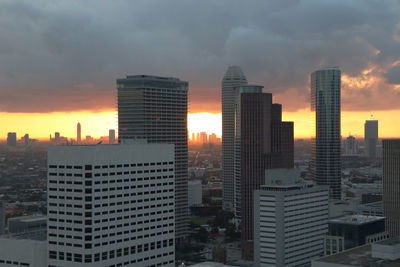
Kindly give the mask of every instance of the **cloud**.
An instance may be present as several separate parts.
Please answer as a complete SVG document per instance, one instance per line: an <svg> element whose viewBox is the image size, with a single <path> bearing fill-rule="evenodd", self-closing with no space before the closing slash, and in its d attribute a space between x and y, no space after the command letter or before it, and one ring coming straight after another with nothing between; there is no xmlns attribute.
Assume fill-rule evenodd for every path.
<svg viewBox="0 0 400 267"><path fill-rule="evenodd" d="M398 1L392 0L275 0L271 1L255 0L205 0L201 1L173 0L98 1L0 0L0 111L13 112L49 112L54 111L115 109L115 79L134 74L149 74L178 77L189 81L190 91L191 111L220 111L220 82L228 65L240 65L251 83L260 83L291 111L309 106L309 74L318 67L329 65L340 66L344 75L354 82L343 84L343 109L355 110L388 109L396 107L400 97L398 93L398 68L396 64L400 59L399 25L400 21L400 6ZM356 79L369 79L360 88ZM385 105L386 97L392 97Z"/></svg>

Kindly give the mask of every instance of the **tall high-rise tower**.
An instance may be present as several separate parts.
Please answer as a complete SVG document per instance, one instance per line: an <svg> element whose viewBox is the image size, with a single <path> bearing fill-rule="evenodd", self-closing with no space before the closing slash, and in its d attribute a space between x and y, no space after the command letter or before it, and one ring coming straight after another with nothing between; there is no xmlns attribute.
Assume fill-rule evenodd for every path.
<svg viewBox="0 0 400 267"><path fill-rule="evenodd" d="M223 208L228 211L234 211L234 157L235 123L235 87L247 85L247 80L240 67L236 66L229 66L222 81L222 151L223 156L222 161L223 175Z"/></svg>
<svg viewBox="0 0 400 267"><path fill-rule="evenodd" d="M378 121L376 120L366 120L365 123L364 142L364 146L365 156L369 158L376 158L377 154L376 152L376 148L378 141Z"/></svg>
<svg viewBox="0 0 400 267"><path fill-rule="evenodd" d="M339 68L335 67L328 67L316 70L311 75L311 108L314 118L313 125L315 128L314 135L312 139L312 147L311 170L313 179L320 185L330 185L330 198L335 199L341 199L341 72Z"/></svg>
<svg viewBox="0 0 400 267"><path fill-rule="evenodd" d="M253 260L253 230L254 222L253 203L254 191L261 188L265 181L265 170L279 168L293 168L294 164L293 145L294 147L293 132L293 122L281 122L281 104L272 104L272 94L259 92L263 86L246 86L245 91L240 94L240 144L240 149L235 146L235 152L239 151L240 155L240 169L235 168L236 174L240 173L240 185L235 188L237 196L240 194L239 202L241 207L240 211L242 232L241 234L242 248L242 259Z"/></svg>
<svg viewBox="0 0 400 267"><path fill-rule="evenodd" d="M400 165L400 139L394 139L390 140L382 140L383 146L383 201L384 215L386 218L386 231L392 236L399 236L400 234Z"/></svg>
<svg viewBox="0 0 400 267"><path fill-rule="evenodd" d="M241 151L241 99L242 93L248 93L246 94L255 93L261 94L263 86L255 85L243 85L245 86L236 87L235 90L235 128L234 151L234 213L236 218L241 218L241 162L242 158Z"/></svg>
<svg viewBox="0 0 400 267"><path fill-rule="evenodd" d="M78 144L81 143L81 125L78 121L77 126L77 142Z"/></svg>
<svg viewBox="0 0 400 267"><path fill-rule="evenodd" d="M115 131L114 129L110 129L109 132L109 144L115 144L116 140L115 139Z"/></svg>
<svg viewBox="0 0 400 267"><path fill-rule="evenodd" d="M117 80L118 98L118 113L119 141L126 139L146 139L150 143L166 143L175 144L175 228L176 237L179 241L188 234L188 145L187 122L187 111L188 83L177 78L150 76L145 75L136 75Z"/></svg>

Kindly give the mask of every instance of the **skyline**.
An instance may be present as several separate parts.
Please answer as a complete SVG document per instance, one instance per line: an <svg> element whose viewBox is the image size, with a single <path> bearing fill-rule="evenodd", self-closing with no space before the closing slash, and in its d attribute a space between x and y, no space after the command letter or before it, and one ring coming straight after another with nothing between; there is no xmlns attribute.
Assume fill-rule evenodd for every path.
<svg viewBox="0 0 400 267"><path fill-rule="evenodd" d="M41 140L48 139L49 135L57 131L69 138L76 138L76 123L80 122L82 126L82 139L87 135L97 138L103 136L108 136L108 129L115 129L117 132L117 120L116 116L117 112L113 110L98 112L90 112L86 111L63 113L58 112L52 113L4 113L0 112L0 125L6 125L6 127L0 127L0 140L5 140L8 132L17 132L17 138L18 138L29 132L30 137ZM189 138L193 132L207 132L207 134L215 133L219 137L221 137L221 113L188 113L188 120ZM371 120L371 112L350 112L342 111L342 139L351 135L357 138L364 138L364 126L365 120ZM400 125L400 110L391 110L387 111L375 111L373 119L379 120L379 138L398 138L400 135L397 130L393 125ZM294 121L294 131L296 139L308 139L311 135L311 113L308 108L293 112L283 111L283 119L286 121ZM386 112L392 114L388 117Z"/></svg>

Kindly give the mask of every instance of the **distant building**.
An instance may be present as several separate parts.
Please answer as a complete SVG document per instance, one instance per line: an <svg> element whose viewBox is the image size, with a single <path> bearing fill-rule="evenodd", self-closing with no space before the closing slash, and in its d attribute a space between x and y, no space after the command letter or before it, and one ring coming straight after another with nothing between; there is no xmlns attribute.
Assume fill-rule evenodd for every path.
<svg viewBox="0 0 400 267"><path fill-rule="evenodd" d="M77 126L77 143L80 144L81 142L81 125L78 121Z"/></svg>
<svg viewBox="0 0 400 267"><path fill-rule="evenodd" d="M213 133L209 135L209 142L212 143L218 143L218 139L215 133Z"/></svg>
<svg viewBox="0 0 400 267"><path fill-rule="evenodd" d="M206 132L200 132L200 142L203 143L207 143L208 141L208 137Z"/></svg>
<svg viewBox="0 0 400 267"><path fill-rule="evenodd" d="M341 200L341 72L339 68L335 67L329 68L316 69L311 75L311 111L313 115L313 124L314 130L312 138L311 167L311 175L318 185L329 185L331 198Z"/></svg>
<svg viewBox="0 0 400 267"><path fill-rule="evenodd" d="M378 120L367 120L365 121L364 142L364 150L366 157L371 158L376 158L377 156L378 133Z"/></svg>
<svg viewBox="0 0 400 267"><path fill-rule="evenodd" d="M222 97L222 165L223 173L222 171L223 189L223 206L224 210L234 212L234 156L235 122L235 93L234 88L240 86L247 85L247 79L239 66L229 66L222 80L222 91L221 89Z"/></svg>
<svg viewBox="0 0 400 267"><path fill-rule="evenodd" d="M19 234L23 233L25 234L32 233L33 236L36 232L41 232L45 233L46 232L47 222L47 218L46 216L38 215L34 215L32 216L27 216L15 217L8 219L8 232L12 234Z"/></svg>
<svg viewBox="0 0 400 267"><path fill-rule="evenodd" d="M400 202L400 139L394 139L390 140L383 140L383 201L384 215L387 219L386 220L386 231L388 231L391 236L400 236L400 208L399 210Z"/></svg>
<svg viewBox="0 0 400 267"><path fill-rule="evenodd" d="M7 146L14 147L15 147L17 143L17 139L16 132L9 132L7 136Z"/></svg>
<svg viewBox="0 0 400 267"><path fill-rule="evenodd" d="M194 206L198 206L202 205L202 185L201 180L190 180L192 181L188 181L188 196L189 204L188 202L189 207Z"/></svg>
<svg viewBox="0 0 400 267"><path fill-rule="evenodd" d="M6 202L1 200L0 201L0 237L3 233L4 235L5 227L5 216L6 214L5 215L6 208L5 210Z"/></svg>
<svg viewBox="0 0 400 267"><path fill-rule="evenodd" d="M55 132L55 135L54 140L56 143L60 143L61 139L60 141L60 133L59 132Z"/></svg>
<svg viewBox="0 0 400 267"><path fill-rule="evenodd" d="M300 178L300 174L297 170L276 169L265 171L266 183L260 189L255 191L254 196L254 258L255 266L261 267L268 266L275 266L279 267L290 266L309 266L311 260L320 257L324 251L324 238L327 231L329 192L328 186L316 186L311 183L307 183Z"/></svg>
<svg viewBox="0 0 400 267"><path fill-rule="evenodd" d="M30 142L29 135L30 134L25 134L24 137L24 146L28 146Z"/></svg>
<svg viewBox="0 0 400 267"><path fill-rule="evenodd" d="M148 144L144 141L131 142L125 141L117 145L57 146L48 147L48 229L47 239L48 265L41 266L155 266L175 267L175 237L174 216L175 212L174 173L174 144Z"/></svg>
<svg viewBox="0 0 400 267"><path fill-rule="evenodd" d="M360 214L368 216L383 216L383 206L382 201L376 201L378 202L374 202L363 204L358 204L356 208L357 214Z"/></svg>
<svg viewBox="0 0 400 267"><path fill-rule="evenodd" d="M192 133L192 137L191 140L192 142L196 141L195 138L195 133Z"/></svg>
<svg viewBox="0 0 400 267"><path fill-rule="evenodd" d="M349 136L344 142L344 154L347 155L357 155L358 153L358 143L357 139L352 136Z"/></svg>
<svg viewBox="0 0 400 267"><path fill-rule="evenodd" d="M109 132L109 144L115 144L116 142L115 134L115 130L114 129L110 129Z"/></svg>

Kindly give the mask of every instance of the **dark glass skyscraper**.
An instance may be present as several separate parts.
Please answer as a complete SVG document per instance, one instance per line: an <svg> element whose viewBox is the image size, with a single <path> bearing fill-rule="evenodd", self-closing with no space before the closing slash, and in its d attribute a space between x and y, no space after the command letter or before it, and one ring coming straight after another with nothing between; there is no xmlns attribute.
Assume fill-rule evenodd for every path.
<svg viewBox="0 0 400 267"><path fill-rule="evenodd" d="M311 110L313 114L313 125L316 129L313 131L312 146L311 171L313 179L320 185L330 185L330 198L337 199L341 199L341 72L339 68L335 67L330 68L324 68L317 70L311 74Z"/></svg>
<svg viewBox="0 0 400 267"><path fill-rule="evenodd" d="M276 168L293 168L294 164L293 147L294 143L293 136L293 122L281 122L281 106L278 104L272 104L272 94L268 93L246 92L240 93L240 151L241 155L240 164L241 223L242 231L241 235L242 247L242 258L249 260L253 260L253 251L254 229L253 224L254 220L253 205L254 191L261 188L265 181L265 170ZM253 88L257 88L257 86L247 86L247 90Z"/></svg>
<svg viewBox="0 0 400 267"><path fill-rule="evenodd" d="M386 230L390 236L394 237L400 235L400 139L382 140L383 148L383 201L384 215L386 218Z"/></svg>
<svg viewBox="0 0 400 267"><path fill-rule="evenodd" d="M188 234L188 154L187 109L188 82L179 80L178 78L162 77L143 75L136 75L117 80L118 98L118 115L119 141L126 139L145 139L150 143L166 143L175 144L175 231L178 241L183 238Z"/></svg>

